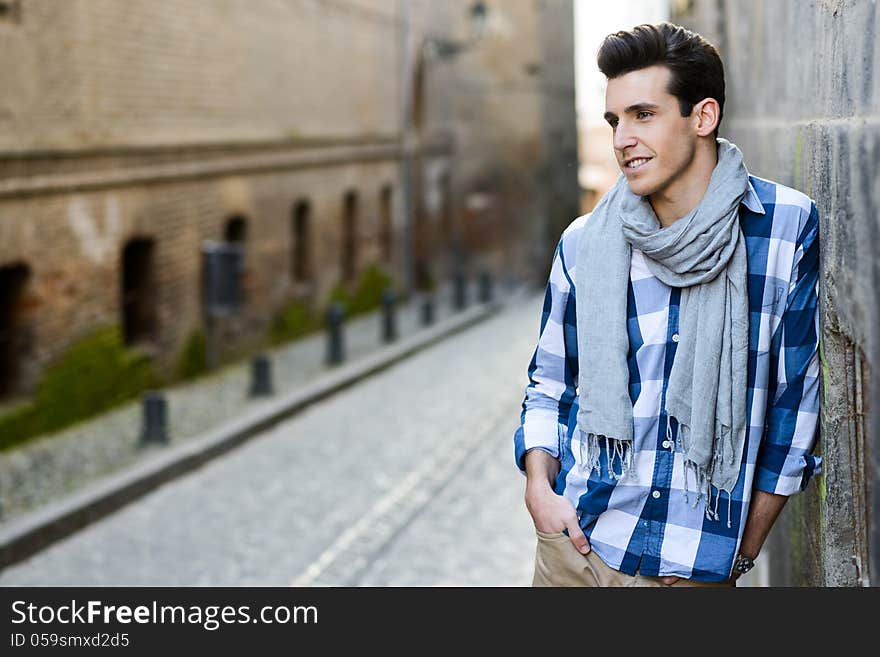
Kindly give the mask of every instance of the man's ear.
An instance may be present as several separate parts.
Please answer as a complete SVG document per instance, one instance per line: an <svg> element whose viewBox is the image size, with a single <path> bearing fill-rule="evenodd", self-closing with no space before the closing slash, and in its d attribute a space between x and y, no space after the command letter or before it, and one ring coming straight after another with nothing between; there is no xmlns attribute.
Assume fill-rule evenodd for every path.
<svg viewBox="0 0 880 657"><path fill-rule="evenodd" d="M692 114L696 124L696 131L698 136L703 137L708 136L713 134L720 120L720 107L717 101L713 98L706 98L695 105Z"/></svg>

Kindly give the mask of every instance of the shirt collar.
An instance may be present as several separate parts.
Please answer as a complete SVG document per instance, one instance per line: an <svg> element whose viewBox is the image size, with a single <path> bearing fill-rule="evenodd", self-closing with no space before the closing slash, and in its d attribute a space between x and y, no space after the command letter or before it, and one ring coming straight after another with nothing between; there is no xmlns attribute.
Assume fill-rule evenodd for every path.
<svg viewBox="0 0 880 657"><path fill-rule="evenodd" d="M759 199L750 179L748 181L748 188L741 202L751 211L757 214L765 214L764 207Z"/></svg>

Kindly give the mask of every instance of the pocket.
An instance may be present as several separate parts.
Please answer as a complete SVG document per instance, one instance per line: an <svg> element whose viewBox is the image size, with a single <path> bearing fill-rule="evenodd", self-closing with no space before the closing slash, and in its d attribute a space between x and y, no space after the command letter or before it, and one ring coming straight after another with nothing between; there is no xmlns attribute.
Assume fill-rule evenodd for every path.
<svg viewBox="0 0 880 657"><path fill-rule="evenodd" d="M577 551L567 534L563 532L548 533L536 531L538 539L536 548L534 584L540 586L571 587L589 586L593 587L599 585L597 576L591 563L589 555L584 555Z"/></svg>
<svg viewBox="0 0 880 657"><path fill-rule="evenodd" d="M786 295L786 291L784 287L779 285L775 285L772 300L768 303L762 305L762 310L770 310L774 312L778 309L780 303Z"/></svg>
<svg viewBox="0 0 880 657"><path fill-rule="evenodd" d="M537 535L539 539L550 540L556 540L562 538L567 540L569 539L568 535L563 532L546 533L541 531L535 530Z"/></svg>

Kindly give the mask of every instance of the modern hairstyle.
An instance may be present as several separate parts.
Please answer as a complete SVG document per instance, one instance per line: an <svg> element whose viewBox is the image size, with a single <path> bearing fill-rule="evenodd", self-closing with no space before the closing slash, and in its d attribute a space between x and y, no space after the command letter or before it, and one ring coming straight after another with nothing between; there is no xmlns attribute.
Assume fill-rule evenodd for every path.
<svg viewBox="0 0 880 657"><path fill-rule="evenodd" d="M681 26L666 22L654 25L648 24L639 25L628 31L620 31L606 36L599 49L597 58L599 70L609 79L654 65L664 65L672 71L667 91L678 99L680 112L683 117L689 116L695 104L710 96L719 103L719 126L722 118L725 98L724 69L718 50L702 36Z"/></svg>

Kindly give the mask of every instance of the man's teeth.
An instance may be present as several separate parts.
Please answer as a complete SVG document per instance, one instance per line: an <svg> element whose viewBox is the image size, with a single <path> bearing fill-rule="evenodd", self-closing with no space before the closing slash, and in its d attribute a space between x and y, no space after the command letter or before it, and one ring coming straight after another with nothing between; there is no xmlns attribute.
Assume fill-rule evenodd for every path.
<svg viewBox="0 0 880 657"><path fill-rule="evenodd" d="M635 160L634 160L627 164L628 168L637 168L650 160L650 158L640 158Z"/></svg>

